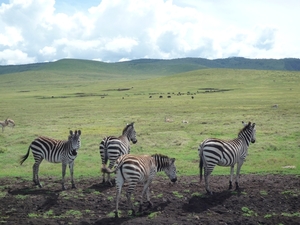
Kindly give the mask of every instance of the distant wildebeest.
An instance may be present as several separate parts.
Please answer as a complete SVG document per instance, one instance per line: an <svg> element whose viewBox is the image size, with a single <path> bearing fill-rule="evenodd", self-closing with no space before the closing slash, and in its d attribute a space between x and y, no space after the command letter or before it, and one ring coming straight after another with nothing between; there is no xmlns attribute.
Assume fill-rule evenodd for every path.
<svg viewBox="0 0 300 225"><path fill-rule="evenodd" d="M171 98L171 96L168 96L166 97Z"/></svg>
<svg viewBox="0 0 300 225"><path fill-rule="evenodd" d="M163 98L163 96L159 96L159 98Z"/></svg>

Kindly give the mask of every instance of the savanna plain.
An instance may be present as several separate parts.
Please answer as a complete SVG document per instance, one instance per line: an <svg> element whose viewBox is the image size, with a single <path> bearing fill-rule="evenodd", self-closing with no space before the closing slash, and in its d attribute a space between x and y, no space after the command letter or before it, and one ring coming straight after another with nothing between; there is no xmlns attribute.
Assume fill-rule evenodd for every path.
<svg viewBox="0 0 300 225"><path fill-rule="evenodd" d="M105 68L105 64L100 65L80 60L61 60L42 69L0 75L0 120L13 119L17 125L13 128L7 127L0 134L0 224L279 224L300 224L300 129L300 72L267 70L215 69L204 68L183 73L166 73L162 72L158 74L148 71L131 72L130 68L122 69L115 67ZM99 144L103 137L110 135L119 136L126 124L134 121L138 142L131 146L131 154L149 154L160 153L176 159L178 181L173 185L162 172L156 176L151 187L152 208L147 208L145 202L144 211L133 216L128 209L124 186L119 208L120 218L114 218L115 198L116 188L102 184ZM230 169L217 166L214 170L209 183L215 195L207 196L203 182L199 184L199 165L198 146L205 138L214 137L224 139L234 139L242 127L242 121L256 123L256 142L249 145L248 156L241 170L240 183L240 191L228 190L229 174ZM82 131L81 140L82 144L75 162L74 173L77 189L72 189L68 170L66 176L67 190L61 191L61 165L42 161L39 173L43 188L34 186L32 180L32 167L34 162L31 152L28 159L20 167L19 162L20 157L25 154L31 142L40 135L66 140L71 129ZM138 185L134 194L133 201L137 208L142 186Z"/></svg>

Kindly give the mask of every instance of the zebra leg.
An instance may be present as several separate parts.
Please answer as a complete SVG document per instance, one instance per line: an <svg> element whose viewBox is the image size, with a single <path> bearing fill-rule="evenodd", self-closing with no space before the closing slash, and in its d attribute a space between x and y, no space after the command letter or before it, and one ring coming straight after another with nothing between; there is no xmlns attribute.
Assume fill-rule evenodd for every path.
<svg viewBox="0 0 300 225"><path fill-rule="evenodd" d="M148 208L150 208L154 205L153 204L150 199L150 184L147 189L146 196L147 194Z"/></svg>
<svg viewBox="0 0 300 225"><path fill-rule="evenodd" d="M232 188L232 183L234 172L234 166L235 165L231 166L230 171L230 177L229 186L229 190L233 189Z"/></svg>
<svg viewBox="0 0 300 225"><path fill-rule="evenodd" d="M116 183L116 190L117 188L116 197L116 205L115 214L115 218L118 218L118 209L119 201L122 189L123 183L124 185L124 180L122 176L119 173L119 176L117 176Z"/></svg>
<svg viewBox="0 0 300 225"><path fill-rule="evenodd" d="M207 194L211 195L214 194L210 191L209 184L209 174L210 176L212 169L213 171L213 167L211 170L209 170L205 167L204 166L204 171L205 185L206 190Z"/></svg>
<svg viewBox="0 0 300 225"><path fill-rule="evenodd" d="M236 180L235 185L236 183L236 189L234 190L239 190L239 181L240 171L243 164L243 160L242 162L237 164Z"/></svg>
<svg viewBox="0 0 300 225"><path fill-rule="evenodd" d="M34 184L40 186L38 187L42 188L42 185L40 183L38 174L39 172L39 166L42 160L38 161L36 161L33 166L33 180Z"/></svg>
<svg viewBox="0 0 300 225"><path fill-rule="evenodd" d="M71 178L72 188L75 189L76 188L73 175L74 169L74 161L70 163L69 166Z"/></svg>
<svg viewBox="0 0 300 225"><path fill-rule="evenodd" d="M132 211L132 215L135 215L135 212L134 207L131 200L131 195L134 190L135 186L136 186L136 182L130 182L129 185L129 187L128 187L126 195L128 203L129 206Z"/></svg>
<svg viewBox="0 0 300 225"><path fill-rule="evenodd" d="M62 190L66 190L64 183L65 183L65 176L67 164L63 163L62 164Z"/></svg>
<svg viewBox="0 0 300 225"><path fill-rule="evenodd" d="M150 186L151 180L149 179L144 185L144 186L141 196L140 204L139 208L139 212L142 212L143 198L146 192L147 199L149 206L148 204L148 208L152 207L153 204L151 203L150 198L149 188Z"/></svg>

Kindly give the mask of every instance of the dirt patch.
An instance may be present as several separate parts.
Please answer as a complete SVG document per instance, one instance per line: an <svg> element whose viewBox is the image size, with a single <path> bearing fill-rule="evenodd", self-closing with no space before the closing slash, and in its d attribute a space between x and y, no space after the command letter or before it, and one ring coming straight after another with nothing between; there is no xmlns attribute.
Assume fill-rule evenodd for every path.
<svg viewBox="0 0 300 225"><path fill-rule="evenodd" d="M147 202L143 206L143 212L135 216L128 215L128 210L125 194L126 187L124 188L119 208L122 212L119 219L112 218L115 205L115 188L100 184L100 178L82 178L76 180L77 189L69 189L62 192L59 178L47 177L40 177L44 185L41 189L33 186L32 182L21 178L0 178L0 224L79 224L83 225L94 224L214 224L300 224L300 177L291 175L242 175L240 181L241 191L228 191L228 176L212 176L210 186L214 192L214 196L206 196L203 182L200 186L198 176L186 177L180 177L175 185L162 177L157 176L152 185L151 199L154 207L147 209ZM134 202L138 202L141 186L137 186ZM68 179L68 187L70 188L70 183Z"/></svg>

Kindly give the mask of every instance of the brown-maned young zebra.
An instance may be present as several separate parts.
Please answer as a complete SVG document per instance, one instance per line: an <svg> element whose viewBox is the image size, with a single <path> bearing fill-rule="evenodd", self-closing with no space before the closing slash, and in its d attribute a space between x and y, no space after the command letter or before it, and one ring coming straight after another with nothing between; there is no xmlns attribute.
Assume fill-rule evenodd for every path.
<svg viewBox="0 0 300 225"><path fill-rule="evenodd" d="M122 135L118 137L112 136L105 137L101 142L99 147L100 151L100 155L102 160L102 167L101 171L103 174L103 183L105 183L105 177L106 171L105 169L109 159L109 168L111 169L113 166L115 162L121 155L128 154L130 153L130 141L134 142L133 143L133 144L137 143L136 134L136 132L134 128L134 122L133 122L129 124L123 129ZM112 184L110 180L110 175L111 174L107 173L107 181L111 186Z"/></svg>
<svg viewBox="0 0 300 225"><path fill-rule="evenodd" d="M41 136L35 139L30 145L28 149L27 154L21 157L20 164L22 164L28 157L31 148L35 162L33 166L33 182L40 187L43 187L40 183L38 173L40 164L44 159L52 163L62 163L62 189L65 190L64 180L66 171L67 164L69 166L71 178L72 188L76 188L74 181L73 176L74 161L77 156L77 152L81 145L81 138L80 140L81 130L75 130L75 132L71 131L69 137L68 135L68 140L58 140L51 138Z"/></svg>
<svg viewBox="0 0 300 225"><path fill-rule="evenodd" d="M2 132L4 132L4 128L9 125L8 124L8 123L7 119L4 121L0 121L0 125L2 128Z"/></svg>
<svg viewBox="0 0 300 225"><path fill-rule="evenodd" d="M227 141L214 138L207 139L203 141L200 145L198 149L200 160L199 166L200 170L200 183L202 179L202 168L204 168L205 187L208 194L212 194L212 193L209 187L209 176L212 172L216 165L228 167L229 166L231 167L229 189L233 188L232 187L232 181L234 173L234 167L237 163L236 182L236 189L240 188L239 187L239 178L241 166L242 166L248 153L248 149L250 142L255 144L256 138L256 134L255 123L251 124L251 122L245 125L243 121L244 127L238 134L238 137L232 140Z"/></svg>
<svg viewBox="0 0 300 225"><path fill-rule="evenodd" d="M144 184L140 202L139 211L142 211L143 198L146 192L147 199L149 206L147 207L152 207L152 203L150 200L150 185L157 172L164 171L171 181L174 182L177 180L175 162L175 158L170 158L167 156L159 154L155 154L151 156L147 155L136 155L128 154L119 157L115 164L115 168L116 169L112 170L106 167L105 169L107 173L111 173L116 172L116 187L117 191L116 198L116 202L115 217L118 217L118 206L122 187L125 181L129 183L126 195L131 210L133 215L135 214L135 210L131 201L131 195L135 188L138 182Z"/></svg>

